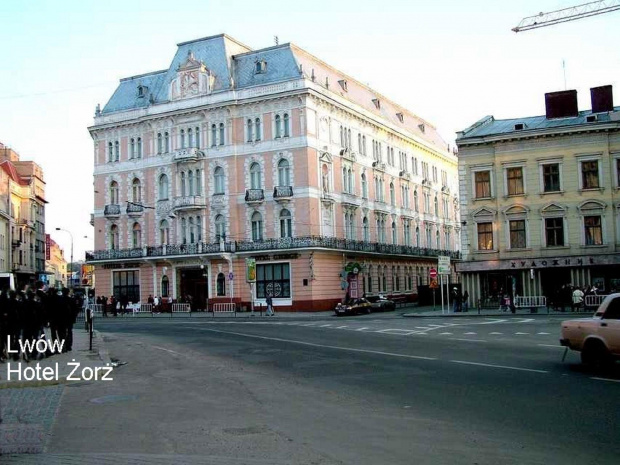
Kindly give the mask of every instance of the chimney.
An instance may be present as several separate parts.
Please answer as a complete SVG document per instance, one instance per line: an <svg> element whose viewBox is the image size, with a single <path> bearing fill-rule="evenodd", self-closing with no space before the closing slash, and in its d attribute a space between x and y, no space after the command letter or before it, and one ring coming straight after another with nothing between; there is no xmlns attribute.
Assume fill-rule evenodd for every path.
<svg viewBox="0 0 620 465"><path fill-rule="evenodd" d="M547 119L567 117L574 117L578 115L577 96L577 90L567 90L548 93L545 94L546 114Z"/></svg>
<svg viewBox="0 0 620 465"><path fill-rule="evenodd" d="M613 100L612 85L604 85L606 86L595 87L590 89L592 109L592 113L597 113L613 111L614 109L613 104Z"/></svg>

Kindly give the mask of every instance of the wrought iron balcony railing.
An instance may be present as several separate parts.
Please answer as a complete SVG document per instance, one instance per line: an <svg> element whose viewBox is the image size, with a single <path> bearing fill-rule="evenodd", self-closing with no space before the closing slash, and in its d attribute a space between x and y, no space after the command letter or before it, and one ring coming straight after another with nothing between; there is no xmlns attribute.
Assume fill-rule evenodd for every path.
<svg viewBox="0 0 620 465"><path fill-rule="evenodd" d="M120 205L116 204L110 204L105 206L104 211L104 216L109 217L116 217L120 216L121 212L121 210Z"/></svg>
<svg viewBox="0 0 620 465"><path fill-rule="evenodd" d="M262 189L246 189L245 197L245 201L249 203L257 202L261 202L264 201L264 190Z"/></svg>
<svg viewBox="0 0 620 465"><path fill-rule="evenodd" d="M144 206L139 204L133 203L128 203L126 210L127 214L130 216L140 216L144 211Z"/></svg>
<svg viewBox="0 0 620 465"><path fill-rule="evenodd" d="M302 237L269 239L261 241L232 241L219 243L209 243L201 242L193 244L180 244L146 247L139 249L101 250L86 253L87 260L92 262L117 259L132 258L165 257L176 256L243 252L264 252L280 250L318 248L350 252L372 253L412 257L435 257L441 255L449 256L453 259L460 259L461 255L459 251L441 250L402 245L360 241L332 237L318 236L306 236Z"/></svg>
<svg viewBox="0 0 620 465"><path fill-rule="evenodd" d="M274 189L273 195L274 199L278 200L279 199L288 199L293 197L293 190L292 186L275 186Z"/></svg>

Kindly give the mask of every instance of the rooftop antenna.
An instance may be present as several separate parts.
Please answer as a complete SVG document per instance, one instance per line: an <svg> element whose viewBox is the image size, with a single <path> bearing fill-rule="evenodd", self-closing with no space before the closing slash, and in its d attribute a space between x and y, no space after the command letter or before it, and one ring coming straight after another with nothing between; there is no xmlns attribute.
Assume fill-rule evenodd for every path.
<svg viewBox="0 0 620 465"><path fill-rule="evenodd" d="M567 90L566 70L565 62L564 58L562 61L563 70L564 80L564 89Z"/></svg>
<svg viewBox="0 0 620 465"><path fill-rule="evenodd" d="M279 39L277 35L274 35L274 41L276 46L279 45Z"/></svg>

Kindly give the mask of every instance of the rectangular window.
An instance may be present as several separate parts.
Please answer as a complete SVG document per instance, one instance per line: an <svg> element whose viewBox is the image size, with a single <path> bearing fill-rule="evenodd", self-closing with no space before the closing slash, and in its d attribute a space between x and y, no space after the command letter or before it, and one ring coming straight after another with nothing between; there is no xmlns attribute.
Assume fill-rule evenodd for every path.
<svg viewBox="0 0 620 465"><path fill-rule="evenodd" d="M257 279L256 284L257 298L262 299L269 295L275 298L291 298L290 267L289 263L280 263L278 264L256 264L256 272Z"/></svg>
<svg viewBox="0 0 620 465"><path fill-rule="evenodd" d="M543 188L544 192L555 192L560 191L560 177L559 164L555 163L556 164L549 164L543 165Z"/></svg>
<svg viewBox="0 0 620 465"><path fill-rule="evenodd" d="M490 222L486 223L478 223L478 250L493 250L493 224Z"/></svg>
<svg viewBox="0 0 620 465"><path fill-rule="evenodd" d="M582 189L596 189L600 187L599 181L598 162L596 159L591 161L585 161L581 163L582 175Z"/></svg>
<svg viewBox="0 0 620 465"><path fill-rule="evenodd" d="M510 245L511 249L517 249L526 247L526 233L525 220L514 220L509 222L510 234Z"/></svg>
<svg viewBox="0 0 620 465"><path fill-rule="evenodd" d="M491 197L490 171L480 171L475 173L475 186L476 198L487 198Z"/></svg>
<svg viewBox="0 0 620 465"><path fill-rule="evenodd" d="M564 246L564 225L563 218L546 218L545 221L545 225L546 243L547 247L555 247Z"/></svg>
<svg viewBox="0 0 620 465"><path fill-rule="evenodd" d="M508 195L520 195L524 193L523 167L516 167L514 168L507 168L507 175Z"/></svg>
<svg viewBox="0 0 620 465"><path fill-rule="evenodd" d="M132 302L135 303L140 301L139 272L137 271L115 271L113 274L113 294L117 301L121 300L121 296L126 296L128 302Z"/></svg>
<svg viewBox="0 0 620 465"><path fill-rule="evenodd" d="M603 245L602 230L601 216L585 216L584 219L585 245Z"/></svg>

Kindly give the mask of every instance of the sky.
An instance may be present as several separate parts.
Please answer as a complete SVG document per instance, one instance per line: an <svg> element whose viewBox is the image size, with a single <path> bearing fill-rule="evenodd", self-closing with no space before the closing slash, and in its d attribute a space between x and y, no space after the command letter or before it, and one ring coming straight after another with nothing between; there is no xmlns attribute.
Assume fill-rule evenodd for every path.
<svg viewBox="0 0 620 465"><path fill-rule="evenodd" d="M620 11L517 34L511 31L524 17L585 3L579 0L521 0L419 1L315 0L311 2L273 1L200 0L189 2L118 0L1 0L0 56L4 62L0 74L0 141L18 152L23 160L33 160L44 168L47 201L46 229L70 257L71 236L54 228L67 229L73 237L75 260L84 259L84 252L93 248L94 231L89 222L94 203L93 180L93 143L87 128L92 125L96 104L106 105L121 78L168 68L179 43L224 32L254 49L272 46L276 35L281 43L292 42L434 124L447 142L453 145L457 133L487 115L504 118L544 115L544 93L568 88L578 90L579 110L590 109L589 88L601 85L613 84L615 106L619 106L620 55L616 46L620 41Z"/></svg>

